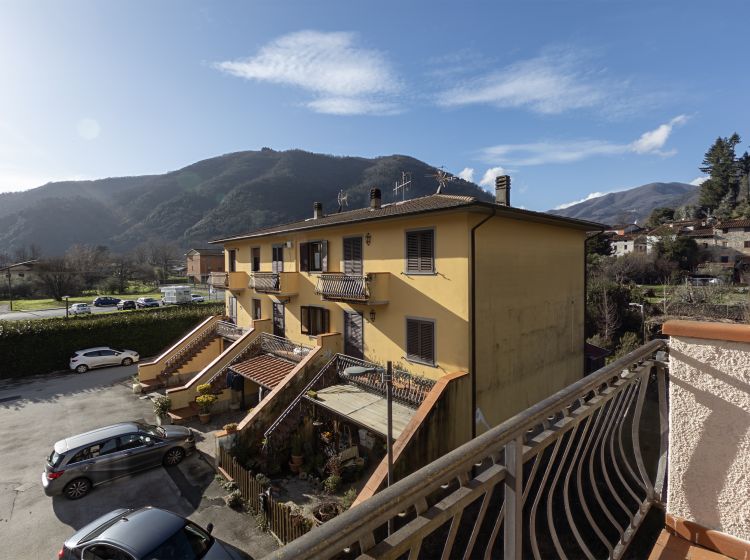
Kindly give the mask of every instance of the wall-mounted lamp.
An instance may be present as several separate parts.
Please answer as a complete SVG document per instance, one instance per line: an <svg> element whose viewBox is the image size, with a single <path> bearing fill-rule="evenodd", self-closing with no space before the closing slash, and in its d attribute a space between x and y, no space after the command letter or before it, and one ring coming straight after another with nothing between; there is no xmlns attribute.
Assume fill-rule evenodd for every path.
<svg viewBox="0 0 750 560"><path fill-rule="evenodd" d="M370 233L366 233L365 238L366 244L369 246L371 243L372 237Z"/></svg>
<svg viewBox="0 0 750 560"><path fill-rule="evenodd" d="M375 322L376 314L375 310L373 310L371 309L369 314L370 322L373 323Z"/></svg>

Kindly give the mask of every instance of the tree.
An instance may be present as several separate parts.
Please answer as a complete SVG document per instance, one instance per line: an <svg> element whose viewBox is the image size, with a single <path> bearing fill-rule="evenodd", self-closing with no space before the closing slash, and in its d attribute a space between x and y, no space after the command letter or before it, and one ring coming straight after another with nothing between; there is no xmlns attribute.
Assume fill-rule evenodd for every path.
<svg viewBox="0 0 750 560"><path fill-rule="evenodd" d="M65 258L68 265L80 275L84 288L89 289L94 287L96 283L108 276L109 256L108 248L103 246L81 245L75 245L67 251Z"/></svg>
<svg viewBox="0 0 750 560"><path fill-rule="evenodd" d="M692 271L698 263L699 253L699 249L697 244L694 239L685 237L663 236L655 247L657 255L669 261L676 263L679 269L686 271Z"/></svg>
<svg viewBox="0 0 750 560"><path fill-rule="evenodd" d="M586 249L587 255L595 254L597 255L608 256L613 253L613 246L612 248L610 237L604 234L599 233L588 237L586 241Z"/></svg>
<svg viewBox="0 0 750 560"><path fill-rule="evenodd" d="M709 174L709 178L701 185L700 203L704 208L717 209L723 200L727 199L727 203L733 208L738 192L738 169L735 152L735 146L741 142L739 134L735 133L731 136L726 138L719 137L706 153L700 171Z"/></svg>
<svg viewBox="0 0 750 560"><path fill-rule="evenodd" d="M76 293L80 290L80 280L78 274L64 258L50 258L38 263L35 267L35 277L43 292L54 299L60 301L64 295L72 295Z"/></svg>
<svg viewBox="0 0 750 560"><path fill-rule="evenodd" d="M647 226L652 228L674 220L675 214L675 210L671 208L665 207L658 207L653 210L650 215L647 221Z"/></svg>
<svg viewBox="0 0 750 560"><path fill-rule="evenodd" d="M120 255L113 258L111 271L116 287L117 293L122 294L126 292L128 287L129 281L133 278L136 271L136 267L132 258L127 255Z"/></svg>

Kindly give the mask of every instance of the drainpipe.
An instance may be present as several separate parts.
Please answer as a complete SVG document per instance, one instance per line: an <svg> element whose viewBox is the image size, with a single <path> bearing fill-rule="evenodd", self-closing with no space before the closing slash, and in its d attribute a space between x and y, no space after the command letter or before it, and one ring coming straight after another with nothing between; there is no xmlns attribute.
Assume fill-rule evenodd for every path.
<svg viewBox="0 0 750 560"><path fill-rule="evenodd" d="M475 283L475 249L476 245L475 234L476 230L486 222L496 216L496 208L493 208L491 214L474 226L471 230L471 292L470 301L471 323L471 330L470 334L471 338L471 364L470 368L471 386L471 437L473 440L476 436L476 423L475 419L476 409L476 321L475 312L476 308Z"/></svg>

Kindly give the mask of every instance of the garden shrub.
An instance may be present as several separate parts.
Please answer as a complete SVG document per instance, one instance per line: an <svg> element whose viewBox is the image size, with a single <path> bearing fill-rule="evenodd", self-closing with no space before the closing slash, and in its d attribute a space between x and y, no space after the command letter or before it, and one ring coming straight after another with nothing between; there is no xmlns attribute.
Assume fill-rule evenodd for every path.
<svg viewBox="0 0 750 560"><path fill-rule="evenodd" d="M97 346L106 346L137 351L142 358L158 355L210 315L223 314L224 306L221 302L187 306L171 306L118 313L80 317L43 319L16 321L0 321L0 354L3 358L0 368L0 379L27 376L59 370L68 369L69 359L74 351Z"/></svg>

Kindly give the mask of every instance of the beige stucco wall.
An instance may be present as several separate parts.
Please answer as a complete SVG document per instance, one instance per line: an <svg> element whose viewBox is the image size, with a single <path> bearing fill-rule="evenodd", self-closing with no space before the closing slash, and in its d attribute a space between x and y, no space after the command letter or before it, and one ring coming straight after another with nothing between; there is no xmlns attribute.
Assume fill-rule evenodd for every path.
<svg viewBox="0 0 750 560"><path fill-rule="evenodd" d="M669 417L670 429L667 513L692 521L710 529L717 530L750 542L750 343L671 336L670 341L670 412Z"/></svg>

